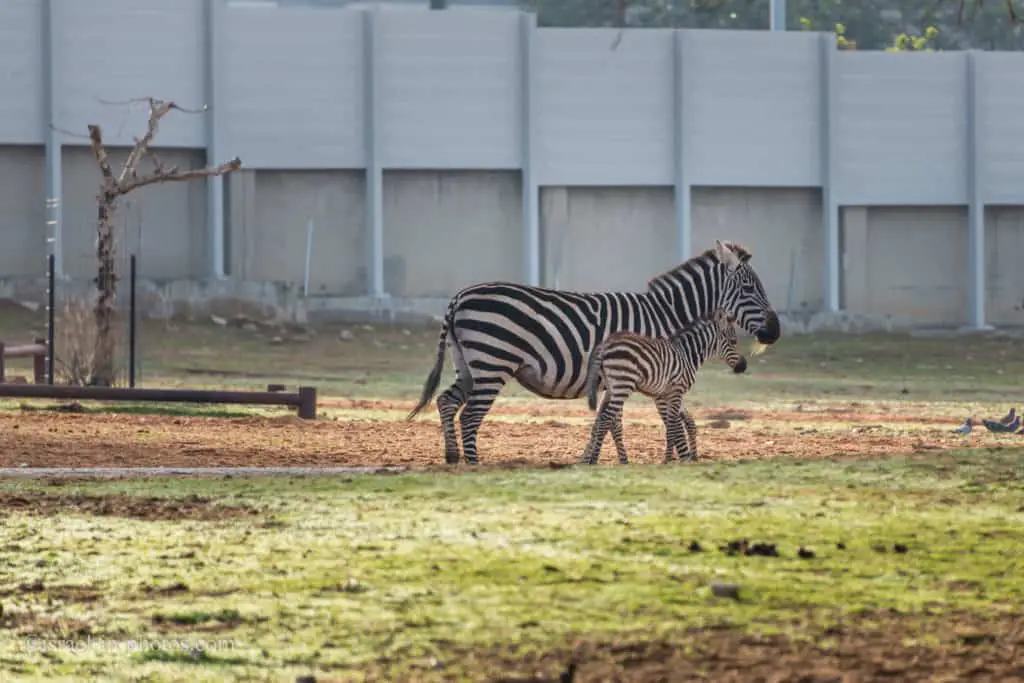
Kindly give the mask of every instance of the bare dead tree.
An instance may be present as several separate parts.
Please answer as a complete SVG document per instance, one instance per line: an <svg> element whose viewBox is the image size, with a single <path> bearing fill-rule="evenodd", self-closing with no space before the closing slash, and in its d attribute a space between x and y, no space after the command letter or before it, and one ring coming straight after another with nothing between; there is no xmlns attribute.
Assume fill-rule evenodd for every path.
<svg viewBox="0 0 1024 683"><path fill-rule="evenodd" d="M98 276L96 280L98 294L94 308L96 331L96 345L95 364L89 384L97 386L112 386L114 375L115 336L113 332L117 276L114 265L115 246L113 220L118 200L129 192L146 186L168 182L178 182L224 175L241 168L243 162L238 157L217 166L182 170L175 166L166 166L150 148L158 130L161 119L173 110L191 113L199 112L179 107L175 102L146 97L131 102L148 102L149 111L147 131L141 138L134 138L134 146L118 173L114 173L104 145L100 125L88 124L89 138L94 156L102 176L102 184L98 199L97 240ZM140 176L137 169L143 158L149 158L153 164L153 172Z"/></svg>

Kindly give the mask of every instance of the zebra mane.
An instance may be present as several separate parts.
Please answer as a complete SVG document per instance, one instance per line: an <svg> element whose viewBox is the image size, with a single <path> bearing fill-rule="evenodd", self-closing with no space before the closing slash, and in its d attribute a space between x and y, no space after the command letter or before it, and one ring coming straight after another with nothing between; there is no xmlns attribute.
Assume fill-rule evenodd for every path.
<svg viewBox="0 0 1024 683"><path fill-rule="evenodd" d="M716 263L720 263L720 258L715 248L712 247L665 272L650 279L647 286L648 291L655 291L659 285L670 287L680 274L695 267L700 261ZM734 253L743 264L750 261L752 254L749 249L737 242L723 240L721 244Z"/></svg>
<svg viewBox="0 0 1024 683"><path fill-rule="evenodd" d="M716 310L711 310L703 313L692 319L688 320L679 328L670 335L671 338L680 339L691 334L700 327L706 325L714 325Z"/></svg>

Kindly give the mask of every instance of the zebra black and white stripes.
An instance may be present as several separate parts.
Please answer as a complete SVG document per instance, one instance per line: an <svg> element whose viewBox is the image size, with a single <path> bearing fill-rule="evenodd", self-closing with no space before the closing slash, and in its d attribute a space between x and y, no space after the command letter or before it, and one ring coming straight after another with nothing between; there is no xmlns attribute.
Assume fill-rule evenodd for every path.
<svg viewBox="0 0 1024 683"><path fill-rule="evenodd" d="M443 429L446 463L459 462L459 445L454 421L458 412L465 460L471 464L477 461L477 431L504 385L514 379L538 396L553 399L576 399L584 393L587 362L592 349L612 332L627 331L665 338L688 322L721 307L749 333L765 344L775 343L780 337L779 319L768 300L759 277L750 264L751 253L736 243L717 241L714 247L649 281L646 292L581 293L502 282L488 282L467 287L452 296L444 317L434 366L426 379L419 402L409 415L410 420L430 401L439 386L446 347L450 348L456 372L455 382L438 397L437 404Z"/></svg>
<svg viewBox="0 0 1024 683"><path fill-rule="evenodd" d="M691 323L668 338L658 338L627 332L615 333L602 342L591 355L587 379L588 400L591 410L596 409L599 387L603 385L605 393L593 425L589 441L580 460L581 464L596 464L607 432L611 430L621 465L628 462L622 431L622 415L624 403L632 393L637 391L653 399L666 430L665 462L671 461L674 450L680 462L695 459L697 455L696 424L683 404L684 397L692 388L700 368L712 355L721 358L737 373L744 373L748 363L738 349L738 339L734 323L724 311L718 310Z"/></svg>

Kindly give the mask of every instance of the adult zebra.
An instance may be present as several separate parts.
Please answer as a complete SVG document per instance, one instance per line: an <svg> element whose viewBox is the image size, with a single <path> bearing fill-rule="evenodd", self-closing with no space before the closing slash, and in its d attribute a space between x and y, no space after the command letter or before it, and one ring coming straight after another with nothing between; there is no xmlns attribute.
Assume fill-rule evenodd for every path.
<svg viewBox="0 0 1024 683"><path fill-rule="evenodd" d="M477 432L503 386L513 378L532 393L548 399L574 399L584 395L589 354L597 344L615 331L629 331L665 338L690 321L721 308L763 344L774 344L780 337L780 322L769 302L760 279L749 263L752 254L738 243L717 240L714 247L649 281L646 292L581 293L502 282L479 283L462 289L450 300L442 324L435 365L425 381L420 401L406 419L412 419L430 401L439 386L446 347L450 348L457 375L454 383L438 397L437 404L443 429L446 463L458 464L459 446L455 428L455 415L465 406L459 418L466 463L477 464Z"/></svg>

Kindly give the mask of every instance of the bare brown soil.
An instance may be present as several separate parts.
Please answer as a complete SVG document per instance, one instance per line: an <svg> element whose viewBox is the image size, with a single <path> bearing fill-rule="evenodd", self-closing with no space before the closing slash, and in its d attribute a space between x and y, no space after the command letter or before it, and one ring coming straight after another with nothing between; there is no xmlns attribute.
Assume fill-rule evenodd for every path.
<svg viewBox="0 0 1024 683"><path fill-rule="evenodd" d="M399 466L428 469L443 464L441 429L433 409L417 420L361 419L304 421L292 416L229 418L35 411L0 415L0 431L5 435L0 451L0 467L68 467L351 466ZM788 411L699 409L695 412L701 458L712 461L764 459L782 456L802 458L865 457L945 449L965 445L1024 445L1024 436L989 434L979 427L968 438L951 433L957 421L948 417L916 416L855 407ZM480 461L487 466L556 466L576 463L588 439L592 414L577 405L523 404L496 405L492 419L485 421L479 436ZM626 412L625 439L632 463L658 463L663 459L664 431L654 410L640 402ZM409 401L333 401L341 408L370 411L410 410ZM605 443L601 464L618 463L610 438ZM518 421L501 421L502 416L520 416ZM642 418L651 422L633 422L628 418Z"/></svg>
<svg viewBox="0 0 1024 683"><path fill-rule="evenodd" d="M141 497L117 494L99 495L87 495L77 494L57 495L31 491L0 492L0 519L12 512L42 516L49 516L71 513L138 519L148 521L171 520L196 520L209 521L258 514L258 510L249 507L231 506L217 504L206 498L194 495L180 498Z"/></svg>
<svg viewBox="0 0 1024 683"><path fill-rule="evenodd" d="M891 681L1018 681L1024 679L1024 629L1016 618L1001 616L987 618L966 614L927 618L890 614L830 626L800 642L783 636L755 636L729 629L692 631L667 641L640 642L634 641L604 642L581 639L577 644L542 654L521 654L515 646L465 652L452 651L446 661L464 663L476 670L496 672L485 680L512 683L542 681L584 683L606 681L657 683L672 681L713 681L727 683L799 682L804 683ZM413 674L405 680L417 680L421 674ZM430 678L439 675L435 668Z"/></svg>

